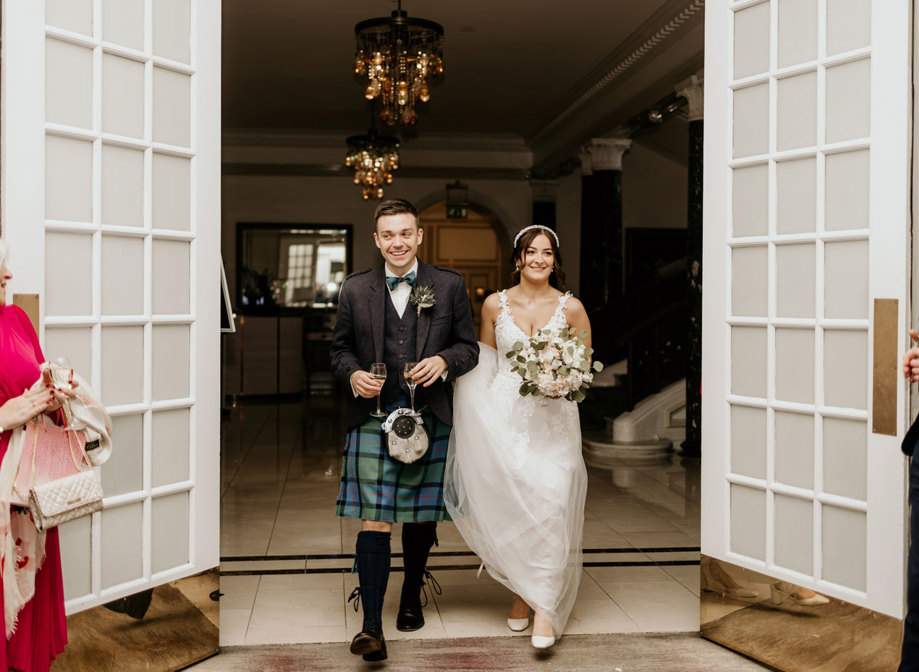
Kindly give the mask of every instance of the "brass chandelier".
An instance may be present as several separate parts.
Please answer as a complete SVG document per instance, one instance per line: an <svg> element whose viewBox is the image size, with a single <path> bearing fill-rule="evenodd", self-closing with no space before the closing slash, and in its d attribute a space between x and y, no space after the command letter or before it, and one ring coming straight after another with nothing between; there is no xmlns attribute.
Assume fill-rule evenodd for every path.
<svg viewBox="0 0 919 672"><path fill-rule="evenodd" d="M366 134L347 137L347 148L346 165L354 170L354 183L362 186L362 199L367 200L384 198L384 185L392 184L392 172L399 168L399 138L378 135L374 128Z"/></svg>
<svg viewBox="0 0 919 672"><path fill-rule="evenodd" d="M369 100L380 100L381 107L380 116L382 121L391 126L400 121L406 126L414 124L418 117L415 107L418 102L427 102L430 98L430 85L432 80L443 73L443 29L440 24L428 20L408 17L398 0L398 8L391 16L365 20L355 25L356 47L354 74L366 78L365 97Z"/></svg>

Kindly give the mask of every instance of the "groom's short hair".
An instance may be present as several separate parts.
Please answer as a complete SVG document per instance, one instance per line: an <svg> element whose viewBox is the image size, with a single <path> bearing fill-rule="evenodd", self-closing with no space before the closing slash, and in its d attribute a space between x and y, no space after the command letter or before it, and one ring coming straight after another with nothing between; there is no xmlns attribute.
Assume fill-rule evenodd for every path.
<svg viewBox="0 0 919 672"><path fill-rule="evenodd" d="M419 226L417 210L412 203L404 199L389 199L379 204L375 210L374 215L374 222L375 228L380 218L384 216L403 214L411 214L414 218L416 226Z"/></svg>

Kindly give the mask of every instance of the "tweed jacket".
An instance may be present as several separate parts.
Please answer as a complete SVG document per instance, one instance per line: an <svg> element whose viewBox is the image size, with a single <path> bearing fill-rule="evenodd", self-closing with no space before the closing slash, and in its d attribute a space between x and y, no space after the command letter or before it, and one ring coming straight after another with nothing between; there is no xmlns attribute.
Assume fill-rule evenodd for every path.
<svg viewBox="0 0 919 672"><path fill-rule="evenodd" d="M421 310L417 323L417 361L436 355L442 356L448 364L446 381L439 379L424 391L427 404L438 420L452 426L452 381L474 368L478 360L478 348L469 299L462 276L454 270L427 265L418 259L417 285L430 287L434 291L435 305ZM332 372L348 385L347 424L349 429L362 424L376 405L375 399L355 398L350 391L350 377L356 370L368 370L372 362L384 361L384 326L386 301L391 301L387 287L383 265L349 275L342 286L330 353ZM410 302L405 310L417 310Z"/></svg>

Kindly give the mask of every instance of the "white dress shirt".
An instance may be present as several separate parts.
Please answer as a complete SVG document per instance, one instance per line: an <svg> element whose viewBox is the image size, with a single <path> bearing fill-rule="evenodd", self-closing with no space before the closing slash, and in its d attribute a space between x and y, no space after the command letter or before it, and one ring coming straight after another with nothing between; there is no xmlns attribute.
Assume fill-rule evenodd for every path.
<svg viewBox="0 0 919 672"><path fill-rule="evenodd" d="M407 306L412 289L411 284L402 282L389 292L394 307L400 318L402 317ZM404 275L414 271L417 281L418 263L417 257L412 266ZM391 271L388 266L385 266L385 274L387 279L391 277L400 277Z"/></svg>

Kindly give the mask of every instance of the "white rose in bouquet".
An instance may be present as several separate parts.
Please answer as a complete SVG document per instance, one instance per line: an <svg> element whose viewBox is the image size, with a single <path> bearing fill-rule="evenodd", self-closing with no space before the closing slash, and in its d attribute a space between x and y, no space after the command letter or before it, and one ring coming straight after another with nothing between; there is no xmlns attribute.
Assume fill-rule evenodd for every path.
<svg viewBox="0 0 919 672"><path fill-rule="evenodd" d="M579 333L573 328L541 331L525 341L518 341L507 354L511 367L523 380L518 392L523 396L536 395L554 399L563 397L569 401L580 402L585 398L584 390L588 388L593 379L592 371L600 372L604 366L599 361L591 362L592 348L586 346L582 340L587 336L586 330Z"/></svg>

